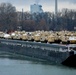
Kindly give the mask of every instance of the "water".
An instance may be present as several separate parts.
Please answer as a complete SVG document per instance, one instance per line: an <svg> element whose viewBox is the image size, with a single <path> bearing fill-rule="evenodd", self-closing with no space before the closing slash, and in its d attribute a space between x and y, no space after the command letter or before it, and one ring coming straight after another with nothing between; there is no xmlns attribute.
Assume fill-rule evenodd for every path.
<svg viewBox="0 0 76 75"><path fill-rule="evenodd" d="M14 59L4 58L0 58L0 75L76 75L76 69L75 68L71 68L63 66L51 65L47 64L43 64L39 62L32 61L26 60L20 60Z"/></svg>

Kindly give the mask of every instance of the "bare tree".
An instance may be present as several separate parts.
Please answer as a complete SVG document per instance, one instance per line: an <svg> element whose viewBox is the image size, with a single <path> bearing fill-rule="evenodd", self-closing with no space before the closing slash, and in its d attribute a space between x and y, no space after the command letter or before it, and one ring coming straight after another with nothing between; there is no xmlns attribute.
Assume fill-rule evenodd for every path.
<svg viewBox="0 0 76 75"><path fill-rule="evenodd" d="M1 3L0 6L0 30L4 31L8 30L6 31L11 30L12 30L16 28L16 26L15 28L17 21L16 23L17 19L16 14L17 16L16 12L16 8L13 6L11 5L13 4L7 3Z"/></svg>

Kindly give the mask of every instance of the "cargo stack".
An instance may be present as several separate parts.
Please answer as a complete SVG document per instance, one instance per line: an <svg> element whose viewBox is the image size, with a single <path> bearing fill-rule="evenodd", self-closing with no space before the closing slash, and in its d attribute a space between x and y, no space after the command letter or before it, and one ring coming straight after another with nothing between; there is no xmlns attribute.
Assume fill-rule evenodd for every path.
<svg viewBox="0 0 76 75"><path fill-rule="evenodd" d="M69 44L76 44L76 32L72 31L73 32L69 31L36 31L32 32L20 31L15 31L11 33L9 33L9 34L4 32L0 32L0 38L9 39L13 39L14 41L14 39L19 40L32 41L41 42L48 43L46 42L51 43L64 43L62 44L66 43L65 44L71 43Z"/></svg>

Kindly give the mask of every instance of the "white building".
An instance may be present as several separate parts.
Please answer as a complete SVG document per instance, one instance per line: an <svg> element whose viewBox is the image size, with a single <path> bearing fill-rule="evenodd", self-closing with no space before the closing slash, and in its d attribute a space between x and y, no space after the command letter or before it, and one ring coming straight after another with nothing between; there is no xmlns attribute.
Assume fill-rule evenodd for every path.
<svg viewBox="0 0 76 75"><path fill-rule="evenodd" d="M35 4L33 5L31 5L30 8L32 14L35 13L42 13L43 12L42 7L41 5Z"/></svg>

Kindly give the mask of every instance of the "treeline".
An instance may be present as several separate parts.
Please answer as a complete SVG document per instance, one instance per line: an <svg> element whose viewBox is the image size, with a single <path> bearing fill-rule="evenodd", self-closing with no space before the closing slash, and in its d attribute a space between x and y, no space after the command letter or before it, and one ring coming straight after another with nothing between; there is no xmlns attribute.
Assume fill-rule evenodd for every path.
<svg viewBox="0 0 76 75"><path fill-rule="evenodd" d="M48 12L40 13L41 14L36 13L32 14L28 12L18 12L16 9L16 7L9 3L1 3L0 6L0 31L7 31L22 30L30 31L43 30L49 30L47 31L52 30L67 30L71 31L76 30L76 11L74 10L64 9L60 12L58 12L57 16L53 14L55 13Z"/></svg>

